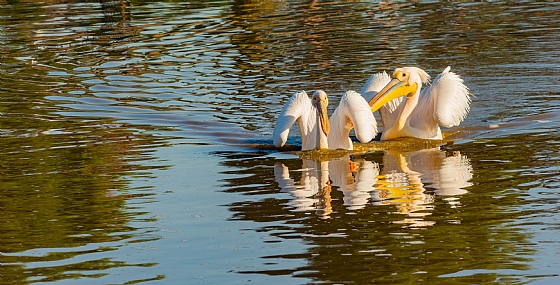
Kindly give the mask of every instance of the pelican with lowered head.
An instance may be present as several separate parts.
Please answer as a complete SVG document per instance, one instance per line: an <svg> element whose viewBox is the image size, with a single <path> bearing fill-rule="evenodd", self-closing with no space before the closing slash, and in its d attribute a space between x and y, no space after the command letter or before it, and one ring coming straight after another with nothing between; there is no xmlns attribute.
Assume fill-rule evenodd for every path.
<svg viewBox="0 0 560 285"><path fill-rule="evenodd" d="M353 150L353 145L349 136L350 130L354 128L354 132L359 141L363 143L371 141L377 135L377 125L375 119L367 102L360 94L354 91L347 91L342 97L339 104L329 119L327 114L328 96L323 90L314 91L311 101L305 91L295 93L288 101L283 108L276 123L273 134L273 139L275 147L282 147L286 143L291 126L297 121L300 130L302 145L302 150L325 149L338 149Z"/></svg>

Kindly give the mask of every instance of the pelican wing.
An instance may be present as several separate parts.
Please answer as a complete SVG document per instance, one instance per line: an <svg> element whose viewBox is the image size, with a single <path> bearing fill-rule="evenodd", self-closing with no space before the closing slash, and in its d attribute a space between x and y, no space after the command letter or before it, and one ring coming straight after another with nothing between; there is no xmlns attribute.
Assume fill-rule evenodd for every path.
<svg viewBox="0 0 560 285"><path fill-rule="evenodd" d="M328 138L329 149L352 149L352 144L348 134L353 127L355 130L355 134L359 141L363 143L367 143L373 139L377 133L377 123L366 100L358 93L354 91L347 91L342 97L338 106L333 113L329 120L331 128Z"/></svg>
<svg viewBox="0 0 560 285"><path fill-rule="evenodd" d="M391 81L391 77L384 71L383 72L377 73L371 76L366 83L365 83L360 92L365 99L365 100L369 102L377 93Z"/></svg>
<svg viewBox="0 0 560 285"><path fill-rule="evenodd" d="M391 77L384 71L384 72L372 75L362 88L361 93L365 100L369 102L375 95L391 81ZM392 126L397 119L400 113L399 108L402 104L405 97L398 97L388 102L379 109L382 119L384 127Z"/></svg>
<svg viewBox="0 0 560 285"><path fill-rule="evenodd" d="M348 111L347 116L353 124L356 136L361 143L366 143L372 140L377 135L377 124L372 112L367 101L358 93L354 91L347 91L341 100L339 107L343 105Z"/></svg>
<svg viewBox="0 0 560 285"><path fill-rule="evenodd" d="M282 147L286 143L289 133L290 129L295 122L299 120L303 116L305 112L309 112L312 106L311 102L309 97L305 91L296 92L288 101L284 106L278 117L273 133L273 142L276 147ZM301 132L305 128L304 124L299 124Z"/></svg>
<svg viewBox="0 0 560 285"><path fill-rule="evenodd" d="M391 81L391 77L384 71L383 72L377 73L371 76L362 88L360 92L364 98L368 102L384 87ZM382 107L379 111L381 115L383 122L384 127L392 126L397 119L400 112L397 110L403 101L405 97L399 97L390 101Z"/></svg>
<svg viewBox="0 0 560 285"><path fill-rule="evenodd" d="M436 77L431 86L424 89L420 95L419 103L413 116L413 122L419 122L426 121L427 118L433 118L437 124L446 127L451 127L459 125L466 117L470 109L470 93L468 89L464 84L460 76L450 71L450 67L447 67L441 74Z"/></svg>
<svg viewBox="0 0 560 285"><path fill-rule="evenodd" d="M384 71L383 72L377 73L371 76L362 88L360 92L365 99L368 102L383 88L391 81L391 77ZM400 105L404 99L404 97L398 97L398 98L391 100L380 109L382 116L384 125L386 121L390 123L390 126L397 118L399 112L394 112Z"/></svg>

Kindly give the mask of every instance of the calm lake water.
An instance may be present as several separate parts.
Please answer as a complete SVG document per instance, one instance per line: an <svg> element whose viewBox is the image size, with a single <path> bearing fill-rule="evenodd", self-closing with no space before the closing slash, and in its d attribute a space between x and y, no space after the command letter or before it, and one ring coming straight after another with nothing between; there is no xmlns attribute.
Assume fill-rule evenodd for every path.
<svg viewBox="0 0 560 285"><path fill-rule="evenodd" d="M413 284L560 284L560 4L556 2L438 3L284 1L51 1L0 1L0 279L2 284ZM409 139L356 146L358 152L280 152L271 147L274 123L284 103L296 91L322 89L330 94L332 112L345 90L359 90L371 74L404 66L419 66L435 77L448 65L461 76L474 95L471 112L462 126L444 131L450 140L442 144ZM289 144L298 145L298 133L294 128Z"/></svg>

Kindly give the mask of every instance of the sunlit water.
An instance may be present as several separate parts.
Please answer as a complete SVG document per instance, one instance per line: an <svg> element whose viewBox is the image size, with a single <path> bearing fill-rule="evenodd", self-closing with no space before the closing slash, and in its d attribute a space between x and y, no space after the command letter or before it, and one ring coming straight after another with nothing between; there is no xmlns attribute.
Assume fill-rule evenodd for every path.
<svg viewBox="0 0 560 285"><path fill-rule="evenodd" d="M556 3L402 3L241 1L209 2L0 2L0 279L2 284L57 283L78 284L400 284L425 282L429 284L560 284L560 90L560 6ZM356 151L307 152L277 151L271 147L272 128L284 102L296 91L322 89L330 94L332 112L344 90L358 90L372 73L407 65L422 67L434 77L449 65L462 76L473 95L472 111L460 127L444 131L448 139L441 143L409 139L356 145ZM300 143L294 128L289 144Z"/></svg>

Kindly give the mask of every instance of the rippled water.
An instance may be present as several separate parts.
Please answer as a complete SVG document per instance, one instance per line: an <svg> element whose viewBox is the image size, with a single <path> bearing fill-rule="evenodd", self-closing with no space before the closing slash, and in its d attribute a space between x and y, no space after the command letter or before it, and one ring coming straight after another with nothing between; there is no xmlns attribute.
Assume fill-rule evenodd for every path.
<svg viewBox="0 0 560 285"><path fill-rule="evenodd" d="M26 2L0 0L0 266L2 284L56 283L65 284L247 284L399 284L419 282L434 284L552 284L560 282L559 194L560 184L560 49L560 6L556 2L438 3L255 1L191 2L81 1ZM471 113L460 127L445 131L451 140L442 145L410 139L356 145L357 152L279 152L271 147L272 128L282 106L296 90L324 89L330 94L332 112L344 90L358 90L372 73L407 65L420 66L434 77L449 64L474 94ZM298 145L297 131L293 130L290 144Z"/></svg>

